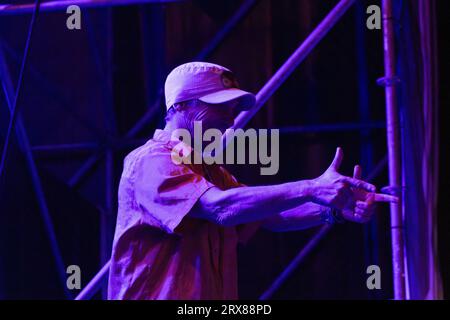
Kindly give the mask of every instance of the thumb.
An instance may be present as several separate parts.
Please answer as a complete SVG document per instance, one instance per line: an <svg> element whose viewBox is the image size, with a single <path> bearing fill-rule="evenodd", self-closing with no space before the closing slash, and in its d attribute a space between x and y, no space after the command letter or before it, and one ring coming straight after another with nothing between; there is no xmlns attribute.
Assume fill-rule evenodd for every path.
<svg viewBox="0 0 450 320"><path fill-rule="evenodd" d="M329 168L330 169L332 169L336 171L339 169L343 159L343 152L341 148L339 146L336 151L336 153L334 158Z"/></svg>

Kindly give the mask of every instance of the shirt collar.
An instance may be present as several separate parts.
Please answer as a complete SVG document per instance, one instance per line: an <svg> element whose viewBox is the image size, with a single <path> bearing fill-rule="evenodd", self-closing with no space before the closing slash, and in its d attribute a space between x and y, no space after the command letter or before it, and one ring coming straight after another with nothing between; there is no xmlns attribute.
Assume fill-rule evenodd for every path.
<svg viewBox="0 0 450 320"><path fill-rule="evenodd" d="M173 140L170 133L164 130L160 129L156 129L154 133L153 138L155 140L164 141L162 142L167 142Z"/></svg>

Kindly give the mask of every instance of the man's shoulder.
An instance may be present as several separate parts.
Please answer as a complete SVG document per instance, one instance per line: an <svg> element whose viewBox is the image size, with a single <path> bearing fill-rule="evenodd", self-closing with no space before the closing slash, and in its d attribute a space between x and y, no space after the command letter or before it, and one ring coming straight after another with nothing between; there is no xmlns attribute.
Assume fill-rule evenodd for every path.
<svg viewBox="0 0 450 320"><path fill-rule="evenodd" d="M130 161L136 159L142 158L148 155L155 154L165 154L170 155L171 147L168 142L156 140L152 138L148 140L145 144L138 147L133 150L126 155L125 161Z"/></svg>
<svg viewBox="0 0 450 320"><path fill-rule="evenodd" d="M133 171L135 170L136 165L143 161L149 161L154 160L155 157L158 157L159 159L167 157L170 158L171 151L170 147L167 142L157 140L153 139L149 139L145 144L138 147L133 150L126 155L124 159L123 166L123 176L131 176Z"/></svg>

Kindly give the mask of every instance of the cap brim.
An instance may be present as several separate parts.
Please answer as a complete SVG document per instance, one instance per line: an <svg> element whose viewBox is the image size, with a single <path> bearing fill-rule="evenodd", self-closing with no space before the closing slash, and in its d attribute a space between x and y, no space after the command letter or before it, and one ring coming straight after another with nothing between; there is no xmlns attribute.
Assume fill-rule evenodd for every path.
<svg viewBox="0 0 450 320"><path fill-rule="evenodd" d="M255 103L256 99L252 93L248 92L235 88L229 88L212 93L204 96L198 99L206 103L214 104L218 104L227 102L232 101L238 99L240 100L239 107L243 110L247 110L253 107Z"/></svg>

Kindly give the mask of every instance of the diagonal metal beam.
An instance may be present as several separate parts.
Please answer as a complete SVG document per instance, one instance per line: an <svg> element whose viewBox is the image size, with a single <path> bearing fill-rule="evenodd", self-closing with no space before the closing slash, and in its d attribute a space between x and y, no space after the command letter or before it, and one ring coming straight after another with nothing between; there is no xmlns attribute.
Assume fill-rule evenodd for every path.
<svg viewBox="0 0 450 320"><path fill-rule="evenodd" d="M108 260L105 264L101 269L94 277L82 290L77 296L74 300L87 300L91 298L99 289L101 289L103 283L106 279L109 273L109 269L111 264L111 260Z"/></svg>
<svg viewBox="0 0 450 320"><path fill-rule="evenodd" d="M42 185L34 158L32 153L30 143L21 116L18 114L15 130L19 146L25 157L31 177L41 215L51 247L52 254L55 260L57 272L67 298L71 298L72 295L66 285L66 277L65 266L57 240L52 219L48 207ZM10 111L12 111L12 100L14 96L14 92L12 80L4 58L2 47L0 45L0 73L2 86L7 105Z"/></svg>
<svg viewBox="0 0 450 320"><path fill-rule="evenodd" d="M329 13L296 50L263 87L258 93L256 97L256 105L250 110L242 112L235 120L234 128L243 128L273 94L284 82L317 45L327 34L356 0L341 0Z"/></svg>

